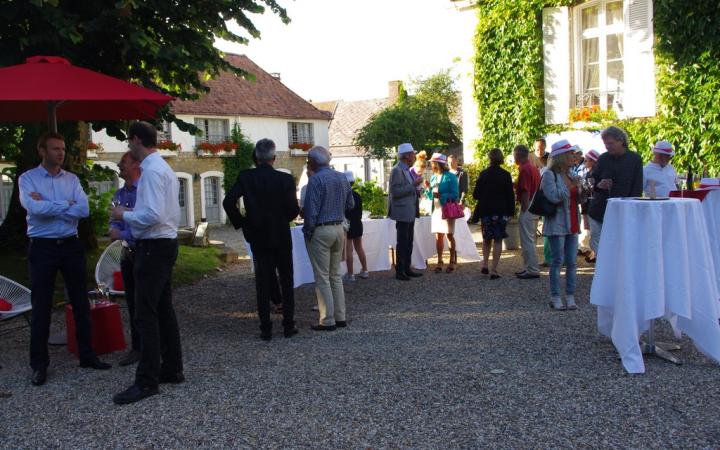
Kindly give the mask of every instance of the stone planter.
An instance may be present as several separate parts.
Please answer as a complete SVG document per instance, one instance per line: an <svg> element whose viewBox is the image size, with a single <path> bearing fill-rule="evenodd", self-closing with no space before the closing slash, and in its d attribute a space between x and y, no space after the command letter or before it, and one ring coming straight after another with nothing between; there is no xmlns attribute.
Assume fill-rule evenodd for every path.
<svg viewBox="0 0 720 450"><path fill-rule="evenodd" d="M503 250L516 250L520 248L519 224L518 223L517 218L511 218L509 222L507 223L506 230L508 237L503 240Z"/></svg>

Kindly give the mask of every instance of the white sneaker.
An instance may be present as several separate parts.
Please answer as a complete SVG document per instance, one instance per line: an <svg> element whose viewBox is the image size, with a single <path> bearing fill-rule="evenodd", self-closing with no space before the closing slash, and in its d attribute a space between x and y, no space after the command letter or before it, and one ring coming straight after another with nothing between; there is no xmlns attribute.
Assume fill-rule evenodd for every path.
<svg viewBox="0 0 720 450"><path fill-rule="evenodd" d="M566 301L567 309L570 310L575 310L578 308L575 302L574 297L573 295L567 295L566 297Z"/></svg>
<svg viewBox="0 0 720 450"><path fill-rule="evenodd" d="M342 277L343 282L355 282L356 280L355 276L354 275L350 275L346 273Z"/></svg>
<svg viewBox="0 0 720 450"><path fill-rule="evenodd" d="M369 277L369 273L366 271L362 271L364 272L360 272L357 276L362 279L368 279Z"/></svg>
<svg viewBox="0 0 720 450"><path fill-rule="evenodd" d="M551 297L550 303L550 307L558 311L562 311L567 309L566 308L562 301L561 297L557 296L559 297Z"/></svg>

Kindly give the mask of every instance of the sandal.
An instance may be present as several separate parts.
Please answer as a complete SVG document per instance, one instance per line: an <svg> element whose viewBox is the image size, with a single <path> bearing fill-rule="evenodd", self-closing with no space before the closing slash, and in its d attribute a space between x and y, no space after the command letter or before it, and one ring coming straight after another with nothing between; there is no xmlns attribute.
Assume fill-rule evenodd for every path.
<svg viewBox="0 0 720 450"><path fill-rule="evenodd" d="M443 270L442 264L437 264L434 270L435 273L441 273Z"/></svg>
<svg viewBox="0 0 720 450"><path fill-rule="evenodd" d="M452 273L455 269L456 268L452 265L449 265L446 270L446 273Z"/></svg>
<svg viewBox="0 0 720 450"><path fill-rule="evenodd" d="M485 274L485 275L489 274L489 269L487 267L483 267L481 270L481 274Z"/></svg>
<svg viewBox="0 0 720 450"><path fill-rule="evenodd" d="M493 280L501 278L501 277L496 271L492 271L494 272L490 274L490 279Z"/></svg>

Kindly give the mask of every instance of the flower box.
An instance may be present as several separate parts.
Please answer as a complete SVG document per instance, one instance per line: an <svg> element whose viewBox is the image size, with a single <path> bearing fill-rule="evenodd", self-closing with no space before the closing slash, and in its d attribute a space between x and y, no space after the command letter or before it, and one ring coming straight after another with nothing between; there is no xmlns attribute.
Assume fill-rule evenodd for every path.
<svg viewBox="0 0 720 450"><path fill-rule="evenodd" d="M222 157L233 156L238 147L236 143L229 141L218 143L200 142L196 147L197 156L208 157Z"/></svg>

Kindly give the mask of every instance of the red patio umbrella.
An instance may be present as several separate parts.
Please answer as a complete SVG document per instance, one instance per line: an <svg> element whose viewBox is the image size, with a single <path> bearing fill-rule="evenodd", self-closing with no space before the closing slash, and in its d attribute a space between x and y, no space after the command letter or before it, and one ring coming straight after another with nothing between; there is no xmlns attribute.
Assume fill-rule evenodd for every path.
<svg viewBox="0 0 720 450"><path fill-rule="evenodd" d="M64 58L52 56L36 56L27 59L26 63L8 67L0 68L0 122L10 123L48 121L50 130L57 131L57 121L78 120L105 120L150 119L156 117L156 111L174 98L169 96L110 76L72 65Z"/></svg>

